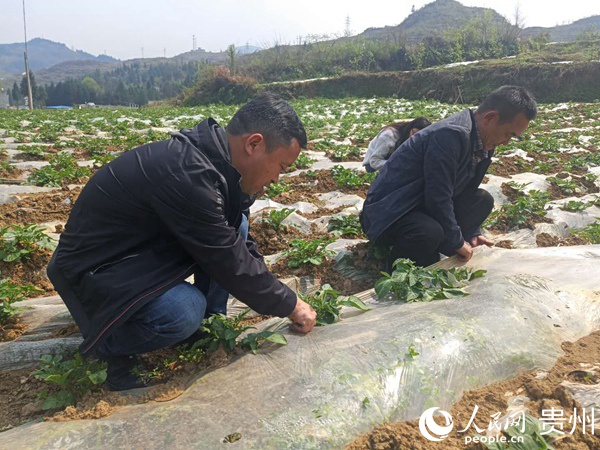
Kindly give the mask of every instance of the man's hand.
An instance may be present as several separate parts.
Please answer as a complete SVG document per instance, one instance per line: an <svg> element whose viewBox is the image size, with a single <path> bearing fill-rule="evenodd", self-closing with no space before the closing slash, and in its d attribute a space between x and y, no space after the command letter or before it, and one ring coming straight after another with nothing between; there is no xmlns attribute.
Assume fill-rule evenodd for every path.
<svg viewBox="0 0 600 450"><path fill-rule="evenodd" d="M301 333L305 334L310 332L314 327L316 323L316 313L312 307L308 304L299 298L297 298L297 303L295 308L289 318L293 322L291 326L292 330Z"/></svg>
<svg viewBox="0 0 600 450"><path fill-rule="evenodd" d="M456 252L459 256L459 259L466 262L470 260L473 254L473 250L471 246L468 242L465 241L463 245L460 249L456 250Z"/></svg>
<svg viewBox="0 0 600 450"><path fill-rule="evenodd" d="M494 243L490 241L480 234L479 236L474 237L472 238L470 243L472 248L474 248L483 245L490 247L494 246Z"/></svg>

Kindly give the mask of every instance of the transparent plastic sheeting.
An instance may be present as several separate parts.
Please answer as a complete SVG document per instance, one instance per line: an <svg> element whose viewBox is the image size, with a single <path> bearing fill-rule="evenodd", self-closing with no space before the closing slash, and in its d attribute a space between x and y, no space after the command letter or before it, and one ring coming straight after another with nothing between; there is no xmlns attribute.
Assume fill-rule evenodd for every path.
<svg viewBox="0 0 600 450"><path fill-rule="evenodd" d="M600 245L592 246L522 250L478 249L469 266L488 271L485 277L473 281L468 288L472 295L464 298L413 304L400 304L392 301L374 302L372 310L365 312L346 311L341 322L316 329L307 336L292 335L286 330L288 346L263 349L259 355L248 354L198 380L178 399L165 403L154 403L125 407L105 419L58 423L50 422L29 424L0 434L0 448L140 448L149 449L182 448L216 449L224 445L247 449L271 448L278 449L342 448L360 434L384 422L417 418L427 407L438 406L448 410L464 391L513 376L519 369L550 368L561 353L560 342L575 340L599 328ZM223 445L223 437L240 432L241 440ZM419 355L411 360L406 355L411 344ZM452 259L441 262L448 266Z"/></svg>

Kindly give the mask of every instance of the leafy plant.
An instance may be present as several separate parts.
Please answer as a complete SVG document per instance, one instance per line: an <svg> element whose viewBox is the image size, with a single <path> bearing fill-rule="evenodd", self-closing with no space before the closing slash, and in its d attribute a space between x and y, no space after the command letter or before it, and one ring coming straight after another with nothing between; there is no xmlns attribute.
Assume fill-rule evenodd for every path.
<svg viewBox="0 0 600 450"><path fill-rule="evenodd" d="M581 236L586 238L591 244L600 244L600 222L596 222L587 226L583 229L573 233Z"/></svg>
<svg viewBox="0 0 600 450"><path fill-rule="evenodd" d="M62 183L74 182L81 178L89 177L91 171L86 167L81 167L77 164L77 160L72 156L66 153L62 152L53 156L49 161L49 165L43 167L32 172L28 179L28 182L38 186L55 187L60 187Z"/></svg>
<svg viewBox="0 0 600 450"><path fill-rule="evenodd" d="M547 177L547 181L554 185L556 185L559 189L564 195L570 195L575 194L579 187L578 183L574 180L570 180L553 177Z"/></svg>
<svg viewBox="0 0 600 450"><path fill-rule="evenodd" d="M355 160L361 156L359 147L339 145L334 147L330 150L325 153L331 160L343 162L344 161Z"/></svg>
<svg viewBox="0 0 600 450"><path fill-rule="evenodd" d="M12 225L4 228L0 228L0 260L7 262L19 262L23 259L27 259L35 252L39 249L53 249L56 245L54 240L44 233L45 228L36 224L29 224L24 226L16 225Z"/></svg>
<svg viewBox="0 0 600 450"><path fill-rule="evenodd" d="M49 384L59 386L61 390L53 394L48 394L47 390L42 391L37 399L45 400L42 407L45 410L72 405L76 405L86 392L96 385L103 383L106 379L106 364L94 359L85 359L79 353L75 353L72 358L63 360L63 355L45 355L40 358L40 368L31 374Z"/></svg>
<svg viewBox="0 0 600 450"><path fill-rule="evenodd" d="M92 153L93 160L93 164L94 168L100 168L107 164L116 158L116 155L110 152L101 151L97 151Z"/></svg>
<svg viewBox="0 0 600 450"><path fill-rule="evenodd" d="M234 318L229 318L223 314L215 314L204 320L200 328L203 332L207 334L207 337L196 342L191 348L193 350L197 348L206 348L209 352L213 352L222 347L225 351L232 352L238 345L243 349L248 349L256 353L260 344L265 341L269 341L277 344L286 345L287 341L284 336L278 333L267 330L257 333L252 333L248 334L238 343L238 339L243 332L255 328L254 326L242 324L243 317L251 310L248 307Z"/></svg>
<svg viewBox="0 0 600 450"><path fill-rule="evenodd" d="M287 258L289 267L294 268L307 264L320 265L325 257L335 254L333 252L325 247L334 241L325 237L322 238L314 239L308 241L300 238L295 239L289 243L291 248L283 252L283 256Z"/></svg>
<svg viewBox="0 0 600 450"><path fill-rule="evenodd" d="M307 296L301 296L301 298L314 308L317 314L317 325L321 326L334 323L339 321L339 317L341 306L349 306L364 311L370 310L358 297L354 296L347 297L345 296L340 296L340 293L332 288L329 284L325 284L318 291L311 295Z"/></svg>
<svg viewBox="0 0 600 450"><path fill-rule="evenodd" d="M379 299L383 299L391 293L395 300L401 300L409 303L417 301L426 302L437 299L442 299L466 296L468 293L458 286L461 282L470 281L486 274L485 270L473 271L467 268L443 269L427 269L416 266L410 259L398 259L393 264L393 274L382 272L384 276L375 283L375 290Z"/></svg>
<svg viewBox="0 0 600 450"><path fill-rule="evenodd" d="M269 198L273 198L282 193L291 190L292 186L281 181L279 182L270 184L265 190L264 197Z"/></svg>
<svg viewBox="0 0 600 450"><path fill-rule="evenodd" d="M580 212L588 208L591 204L586 202L576 201L572 200L560 206L561 211L562 210L570 212Z"/></svg>
<svg viewBox="0 0 600 450"><path fill-rule="evenodd" d="M282 226L281 225L282 221L290 215L295 209L288 208L284 208L279 210L271 210L264 219L265 223L270 226L276 231L280 230Z"/></svg>
<svg viewBox="0 0 600 450"><path fill-rule="evenodd" d="M345 236L364 237L364 234L358 216L354 215L337 215L332 217L331 218L329 224L329 231L333 234L339 236Z"/></svg>
<svg viewBox="0 0 600 450"><path fill-rule="evenodd" d="M0 279L0 299L2 299L2 303L0 303L0 325L4 323L17 312L13 304L17 302L22 301L28 298L33 294L41 291L31 284L21 285L15 284L7 279Z"/></svg>
<svg viewBox="0 0 600 450"><path fill-rule="evenodd" d="M538 220L542 218L546 215L545 208L548 198L548 194L535 190L531 190L528 195L522 195L517 198L514 203L505 203L500 210L492 212L484 224L487 227L496 227L502 225L509 229L514 227L519 228L533 220Z"/></svg>
<svg viewBox="0 0 600 450"><path fill-rule="evenodd" d="M335 165L331 170L333 179L338 186L343 187L355 188L369 183L365 179L365 175L360 173L355 170L345 168L340 165Z"/></svg>
<svg viewBox="0 0 600 450"><path fill-rule="evenodd" d="M316 160L311 158L307 155L305 153L301 153L296 160L287 170L287 172L291 172L296 170L299 169L306 169L310 167Z"/></svg>

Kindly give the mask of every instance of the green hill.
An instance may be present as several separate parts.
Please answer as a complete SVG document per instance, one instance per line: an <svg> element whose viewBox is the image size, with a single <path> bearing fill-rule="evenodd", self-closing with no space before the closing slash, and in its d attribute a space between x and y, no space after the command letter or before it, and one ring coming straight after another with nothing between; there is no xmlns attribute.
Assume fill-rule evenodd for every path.
<svg viewBox="0 0 600 450"><path fill-rule="evenodd" d="M428 36L439 34L448 29L461 27L476 19L486 20L493 24L505 27L510 27L509 21L491 8L467 7L454 0L435 0L412 13L402 22L398 25L381 28L369 28L357 36L374 39L379 39L397 36L409 43L415 43L423 41Z"/></svg>
<svg viewBox="0 0 600 450"><path fill-rule="evenodd" d="M104 63L114 62L119 60L106 55L101 55L97 57L80 50L71 50L64 44L40 38L36 38L28 41L28 55L30 70L35 71L48 68L67 61L76 61L80 60L93 61ZM0 44L0 73L17 74L24 72L24 43L13 43L11 44Z"/></svg>
<svg viewBox="0 0 600 450"><path fill-rule="evenodd" d="M551 27L533 27L525 28L521 34L521 37L525 39L537 36L542 33L548 33L552 42L567 42L576 40L582 33L595 30L596 32L600 33L600 15L593 16L578 20L570 24Z"/></svg>

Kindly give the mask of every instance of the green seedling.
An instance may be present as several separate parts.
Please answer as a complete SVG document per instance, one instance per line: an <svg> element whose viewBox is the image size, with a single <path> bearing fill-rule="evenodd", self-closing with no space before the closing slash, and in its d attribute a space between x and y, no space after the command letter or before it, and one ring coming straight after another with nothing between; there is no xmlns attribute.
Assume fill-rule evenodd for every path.
<svg viewBox="0 0 600 450"><path fill-rule="evenodd" d="M30 284L20 285L12 283L9 279L0 279L0 298L2 302L0 305L0 326L6 323L8 319L15 315L17 310L13 305L14 303L25 300L33 294L41 292L41 291Z"/></svg>
<svg viewBox="0 0 600 450"><path fill-rule="evenodd" d="M252 326L243 324L242 321L244 317L250 310L248 307L234 318L229 318L222 314L215 314L204 320L200 329L209 336L200 340L191 347L192 351L198 348L205 348L210 352L214 352L221 347L227 352L231 352L238 346L243 349L250 350L256 353L259 347L263 342L268 341L282 345L286 345L287 341L285 337L279 333L273 332L268 329L258 333L248 333L242 340L238 342L240 335L250 329L256 329Z"/></svg>
<svg viewBox="0 0 600 450"><path fill-rule="evenodd" d="M326 248L333 240L326 237L318 238L319 239L306 240L298 238L290 242L290 249L283 251L283 256L287 259L289 267L294 268L309 264L318 265L322 264L323 260L336 253Z"/></svg>
<svg viewBox="0 0 600 450"><path fill-rule="evenodd" d="M265 223L270 226L276 231L280 231L282 227L281 222L296 210L294 209L284 208L279 210L272 210L268 213L264 219Z"/></svg>
<svg viewBox="0 0 600 450"><path fill-rule="evenodd" d="M281 181L279 182L270 184L265 190L264 197L269 198L273 198L280 194L291 190L292 186Z"/></svg>
<svg viewBox="0 0 600 450"><path fill-rule="evenodd" d="M311 295L300 297L309 304L317 312L317 325L321 326L334 323L339 321L339 317L341 306L353 307L362 311L368 311L369 309L358 297L354 296L347 297L341 296L339 292L333 289L328 284L324 284L318 291Z"/></svg>
<svg viewBox="0 0 600 450"><path fill-rule="evenodd" d="M74 405L93 387L102 383L106 380L106 364L94 359L86 359L76 352L72 358L63 360L63 355L43 355L40 360L40 368L31 374L51 385L58 385L61 389L56 393L50 395L46 389L39 394L38 399L44 401L42 408L46 410Z"/></svg>
<svg viewBox="0 0 600 450"><path fill-rule="evenodd" d="M591 204L586 202L576 201L572 200L568 202L559 206L560 209L568 212L580 212L586 209L591 206Z"/></svg>
<svg viewBox="0 0 600 450"><path fill-rule="evenodd" d="M546 214L545 209L548 198L548 194L535 190L531 190L528 195L521 195L512 203L505 203L500 210L492 212L484 224L485 227L493 228L503 225L509 229L516 228L521 228L527 225L530 220L536 221L542 219Z"/></svg>
<svg viewBox="0 0 600 450"><path fill-rule="evenodd" d="M600 244L600 222L596 222L587 226L581 230L573 233L583 237L587 239L591 244Z"/></svg>
<svg viewBox="0 0 600 450"><path fill-rule="evenodd" d="M337 215L332 217L331 218L329 224L329 230L332 234L337 236L360 237L364 237L364 234L358 216L352 215Z"/></svg>
<svg viewBox="0 0 600 450"><path fill-rule="evenodd" d="M29 259L32 254L40 249L54 249L56 245L56 241L44 233L45 228L36 224L29 224L24 226L16 225L12 225L4 228L0 228L0 260L7 262L19 262L25 259Z"/></svg>
<svg viewBox="0 0 600 450"><path fill-rule="evenodd" d="M301 169L308 169L316 160L311 158L307 155L305 153L301 153L296 160L287 170L287 172L290 172Z"/></svg>
<svg viewBox="0 0 600 450"><path fill-rule="evenodd" d="M49 165L36 170L32 172L28 179L29 183L39 186L52 187L59 187L64 183L74 182L82 178L89 177L91 171L86 167L81 167L77 164L77 160L72 156L66 153L60 153L53 156L49 161Z"/></svg>
<svg viewBox="0 0 600 450"><path fill-rule="evenodd" d="M461 297L469 294L461 287L464 283L484 275L487 271L483 270L473 271L467 268L443 269L427 269L416 266L410 259L399 259L394 262L392 275L382 271L383 277L376 282L375 289L378 298L382 299L391 294L393 299L408 302L427 302L433 300Z"/></svg>

